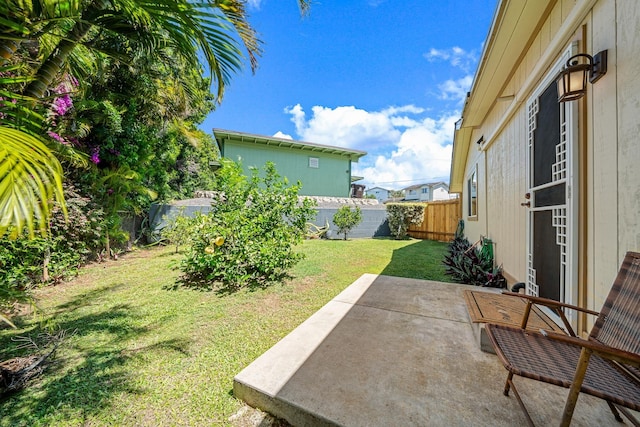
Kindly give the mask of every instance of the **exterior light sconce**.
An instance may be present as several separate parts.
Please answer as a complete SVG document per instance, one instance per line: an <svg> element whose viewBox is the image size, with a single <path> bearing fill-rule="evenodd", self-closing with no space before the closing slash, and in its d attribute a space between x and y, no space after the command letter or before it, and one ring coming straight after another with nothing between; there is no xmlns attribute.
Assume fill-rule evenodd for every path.
<svg viewBox="0 0 640 427"><path fill-rule="evenodd" d="M586 94L587 78L592 85L603 76L607 71L607 50L603 50L592 57L587 54L578 54L571 57L567 60L565 67L560 73L556 79L558 92L558 102L566 102L579 99ZM579 58L585 58L589 63L580 63Z"/></svg>

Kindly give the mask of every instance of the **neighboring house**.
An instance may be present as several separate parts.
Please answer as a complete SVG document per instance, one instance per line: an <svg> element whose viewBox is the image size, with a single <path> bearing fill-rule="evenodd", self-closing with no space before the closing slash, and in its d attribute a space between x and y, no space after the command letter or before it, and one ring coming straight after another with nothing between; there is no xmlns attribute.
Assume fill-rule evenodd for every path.
<svg viewBox="0 0 640 427"><path fill-rule="evenodd" d="M404 201L413 201L424 202L442 200L447 200L450 198L449 193L449 188L447 184L443 182L436 182L432 183L427 183L414 185L407 187L402 190L405 196Z"/></svg>
<svg viewBox="0 0 640 427"><path fill-rule="evenodd" d="M214 129L213 132L222 156L235 161L241 160L243 169L248 173L250 167L263 167L267 161L273 162L279 174L287 178L291 184L298 181L302 183L301 195L318 196L349 197L351 192L352 175L352 162L356 162L367 153L362 151L279 138L244 133L219 129Z"/></svg>
<svg viewBox="0 0 640 427"><path fill-rule="evenodd" d="M389 190L379 187L374 187L370 189L366 189L365 194L368 196L373 195L377 199L379 203L382 203L389 199Z"/></svg>
<svg viewBox="0 0 640 427"><path fill-rule="evenodd" d="M495 243L496 260L509 280L526 282L526 293L552 298L599 311L626 251L640 251L640 86L639 71L640 9L638 0L556 0L514 1L500 0L471 89L455 131L450 186L452 192L461 193L466 236L473 242L486 235ZM586 95L577 101L559 102L556 78L571 56L580 53L594 55L605 50L608 54L608 70L597 82L586 84ZM590 328L592 320L569 312L572 321L582 332Z"/></svg>

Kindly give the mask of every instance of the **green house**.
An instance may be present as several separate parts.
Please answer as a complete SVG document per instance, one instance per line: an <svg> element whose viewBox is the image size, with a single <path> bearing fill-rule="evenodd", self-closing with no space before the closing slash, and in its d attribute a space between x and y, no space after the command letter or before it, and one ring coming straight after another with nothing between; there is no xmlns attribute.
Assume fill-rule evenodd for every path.
<svg viewBox="0 0 640 427"><path fill-rule="evenodd" d="M352 162L356 162L367 152L338 147L292 140L218 129L214 129L213 133L222 157L236 161L240 160L245 173L249 173L249 167L263 167L266 162L270 161L274 163L279 174L285 177L292 183L299 181L302 183L301 195L314 196L350 197L352 178Z"/></svg>

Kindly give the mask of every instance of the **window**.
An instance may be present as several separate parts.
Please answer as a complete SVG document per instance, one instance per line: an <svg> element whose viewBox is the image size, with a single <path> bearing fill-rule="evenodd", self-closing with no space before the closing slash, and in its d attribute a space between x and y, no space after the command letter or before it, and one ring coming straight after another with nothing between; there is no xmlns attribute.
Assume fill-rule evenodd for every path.
<svg viewBox="0 0 640 427"><path fill-rule="evenodd" d="M468 181L468 217L477 217L477 190L478 192L477 185L477 165Z"/></svg>
<svg viewBox="0 0 640 427"><path fill-rule="evenodd" d="M312 168L319 168L319 158L313 157L309 157L309 167Z"/></svg>
<svg viewBox="0 0 640 427"><path fill-rule="evenodd" d="M429 188L425 187L421 189L422 193L424 194L428 194L428 189Z"/></svg>

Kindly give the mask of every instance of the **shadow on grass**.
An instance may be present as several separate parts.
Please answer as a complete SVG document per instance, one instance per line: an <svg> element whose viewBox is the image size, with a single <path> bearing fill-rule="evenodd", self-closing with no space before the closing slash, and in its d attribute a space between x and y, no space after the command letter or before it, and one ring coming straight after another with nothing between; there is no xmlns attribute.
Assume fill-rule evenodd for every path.
<svg viewBox="0 0 640 427"><path fill-rule="evenodd" d="M220 282L212 281L202 278L195 277L190 277L183 275L178 278L175 283L163 286L163 290L167 290L176 291L180 289L188 289L203 292L213 292L218 296L222 297L232 295L242 290L253 292L266 289L273 285L281 283L294 277L290 273L285 271L280 274L276 275L269 281L248 280L241 285L228 284Z"/></svg>
<svg viewBox="0 0 640 427"><path fill-rule="evenodd" d="M389 263L380 274L384 275L409 278L447 282L452 282L451 278L445 274L445 268L442 262L447 251L448 243L428 240L418 240L416 242L395 250Z"/></svg>
<svg viewBox="0 0 640 427"><path fill-rule="evenodd" d="M185 339L168 340L145 347L129 350L127 343L145 335L151 329L134 325L140 317L135 307L125 304L100 306L88 314L79 314L77 306L87 305L91 298L99 298L101 293L110 292L113 288L103 288L82 294L73 300L56 308L56 328L67 331L69 335L60 345L53 359L41 376L34 380L24 389L9 395L0 401L0 426L43 425L58 422L81 425L89 421L91 416L100 413L105 414L105 410L111 407L114 396L124 394L139 394L146 391L135 386L132 380L135 376L128 366L132 359L143 357L142 353L165 351L187 354L188 343ZM36 335L43 325L3 333L0 339L0 359L15 357L29 353L29 349L18 349L14 338L25 334Z"/></svg>

